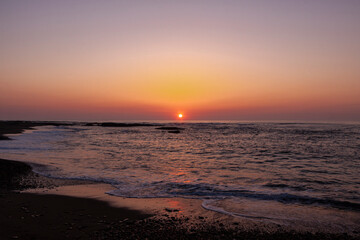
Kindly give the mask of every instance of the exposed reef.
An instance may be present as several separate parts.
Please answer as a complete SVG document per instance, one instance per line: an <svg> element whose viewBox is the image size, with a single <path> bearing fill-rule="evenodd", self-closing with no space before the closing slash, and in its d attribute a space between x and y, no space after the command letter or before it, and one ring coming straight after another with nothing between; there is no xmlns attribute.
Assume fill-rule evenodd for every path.
<svg viewBox="0 0 360 240"><path fill-rule="evenodd" d="M155 129L164 130L175 131L178 130L176 131L184 130L184 128L174 127L159 127Z"/></svg>
<svg viewBox="0 0 360 240"><path fill-rule="evenodd" d="M85 126L94 126L111 127L135 127L152 126L158 126L153 124L147 123L121 123L107 122L103 122L101 123L86 123Z"/></svg>

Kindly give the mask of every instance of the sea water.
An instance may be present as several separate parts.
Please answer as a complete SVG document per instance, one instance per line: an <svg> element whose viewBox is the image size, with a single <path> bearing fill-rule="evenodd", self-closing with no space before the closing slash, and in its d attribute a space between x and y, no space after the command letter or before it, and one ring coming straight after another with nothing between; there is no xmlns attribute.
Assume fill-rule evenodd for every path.
<svg viewBox="0 0 360 240"><path fill-rule="evenodd" d="M0 141L0 158L30 162L36 171L47 176L76 179L87 179L111 184L116 188L107 194L122 197L141 198L177 197L202 199L204 208L237 217L283 224L292 224L337 229L341 231L359 231L360 221L360 124L298 123L191 122L168 123L153 122L148 126L127 127L75 126L42 126L36 130L12 137L14 141ZM167 130L157 129L161 126L181 128L179 133L172 133Z"/></svg>

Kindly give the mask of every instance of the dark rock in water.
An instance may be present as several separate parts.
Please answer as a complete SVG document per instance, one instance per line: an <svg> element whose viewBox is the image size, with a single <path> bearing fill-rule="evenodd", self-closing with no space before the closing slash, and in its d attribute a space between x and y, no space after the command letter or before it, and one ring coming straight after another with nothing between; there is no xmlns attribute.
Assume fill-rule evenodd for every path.
<svg viewBox="0 0 360 240"><path fill-rule="evenodd" d="M6 136L0 135L0 140L10 140L12 139Z"/></svg>
<svg viewBox="0 0 360 240"><path fill-rule="evenodd" d="M99 123L86 123L85 126L99 126Z"/></svg>
<svg viewBox="0 0 360 240"><path fill-rule="evenodd" d="M171 208L165 208L165 211L170 212L179 212L179 209Z"/></svg>
<svg viewBox="0 0 360 240"><path fill-rule="evenodd" d="M74 126L77 124L75 123L69 122L65 122L49 121L33 121L35 122L31 122L36 126L36 125L39 126L46 126L44 125L53 126Z"/></svg>
<svg viewBox="0 0 360 240"><path fill-rule="evenodd" d="M155 129L163 130L167 130L174 131L179 130L177 131L182 130L184 130L184 128L174 127L159 127Z"/></svg>
<svg viewBox="0 0 360 240"><path fill-rule="evenodd" d="M117 123L109 122L106 122L102 123L87 123L86 126L94 126L111 127L133 127L150 126L154 126L153 124L147 123Z"/></svg>
<svg viewBox="0 0 360 240"><path fill-rule="evenodd" d="M175 130L173 131L167 131L170 133L176 133L177 134L181 132L179 130Z"/></svg>

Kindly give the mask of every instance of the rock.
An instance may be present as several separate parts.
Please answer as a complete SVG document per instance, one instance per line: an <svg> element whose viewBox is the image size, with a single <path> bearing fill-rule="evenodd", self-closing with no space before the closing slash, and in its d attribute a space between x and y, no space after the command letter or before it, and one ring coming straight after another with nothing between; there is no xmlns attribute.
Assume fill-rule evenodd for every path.
<svg viewBox="0 0 360 240"><path fill-rule="evenodd" d="M164 209L168 212L179 212L179 209L170 208L166 208Z"/></svg>
<svg viewBox="0 0 360 240"><path fill-rule="evenodd" d="M163 130L167 130L174 131L179 130L177 131L184 130L184 128L174 127L159 127L155 129Z"/></svg>
<svg viewBox="0 0 360 240"><path fill-rule="evenodd" d="M10 140L12 139L8 137L3 135L0 135L0 140Z"/></svg>
<svg viewBox="0 0 360 240"><path fill-rule="evenodd" d="M103 123L99 123L99 126L106 127L131 127L148 126L154 126L153 124L145 123L115 123L109 122L105 122Z"/></svg>
<svg viewBox="0 0 360 240"><path fill-rule="evenodd" d="M175 130L173 131L168 131L168 133L176 133L177 134L181 132L179 130Z"/></svg>

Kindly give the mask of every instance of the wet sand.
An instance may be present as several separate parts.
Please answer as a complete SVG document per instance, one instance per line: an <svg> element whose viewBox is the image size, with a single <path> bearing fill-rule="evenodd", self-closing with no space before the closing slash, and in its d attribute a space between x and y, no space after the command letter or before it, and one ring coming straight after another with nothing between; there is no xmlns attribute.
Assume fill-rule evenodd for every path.
<svg viewBox="0 0 360 240"><path fill-rule="evenodd" d="M137 199L116 197L103 193L113 189L112 185L91 182L48 178L32 172L31 167L25 163L5 160L0 160L0 239L281 239L356 239L356 236L338 233L295 231L276 224L268 224L233 217L205 210L201 206L201 200L174 198Z"/></svg>

